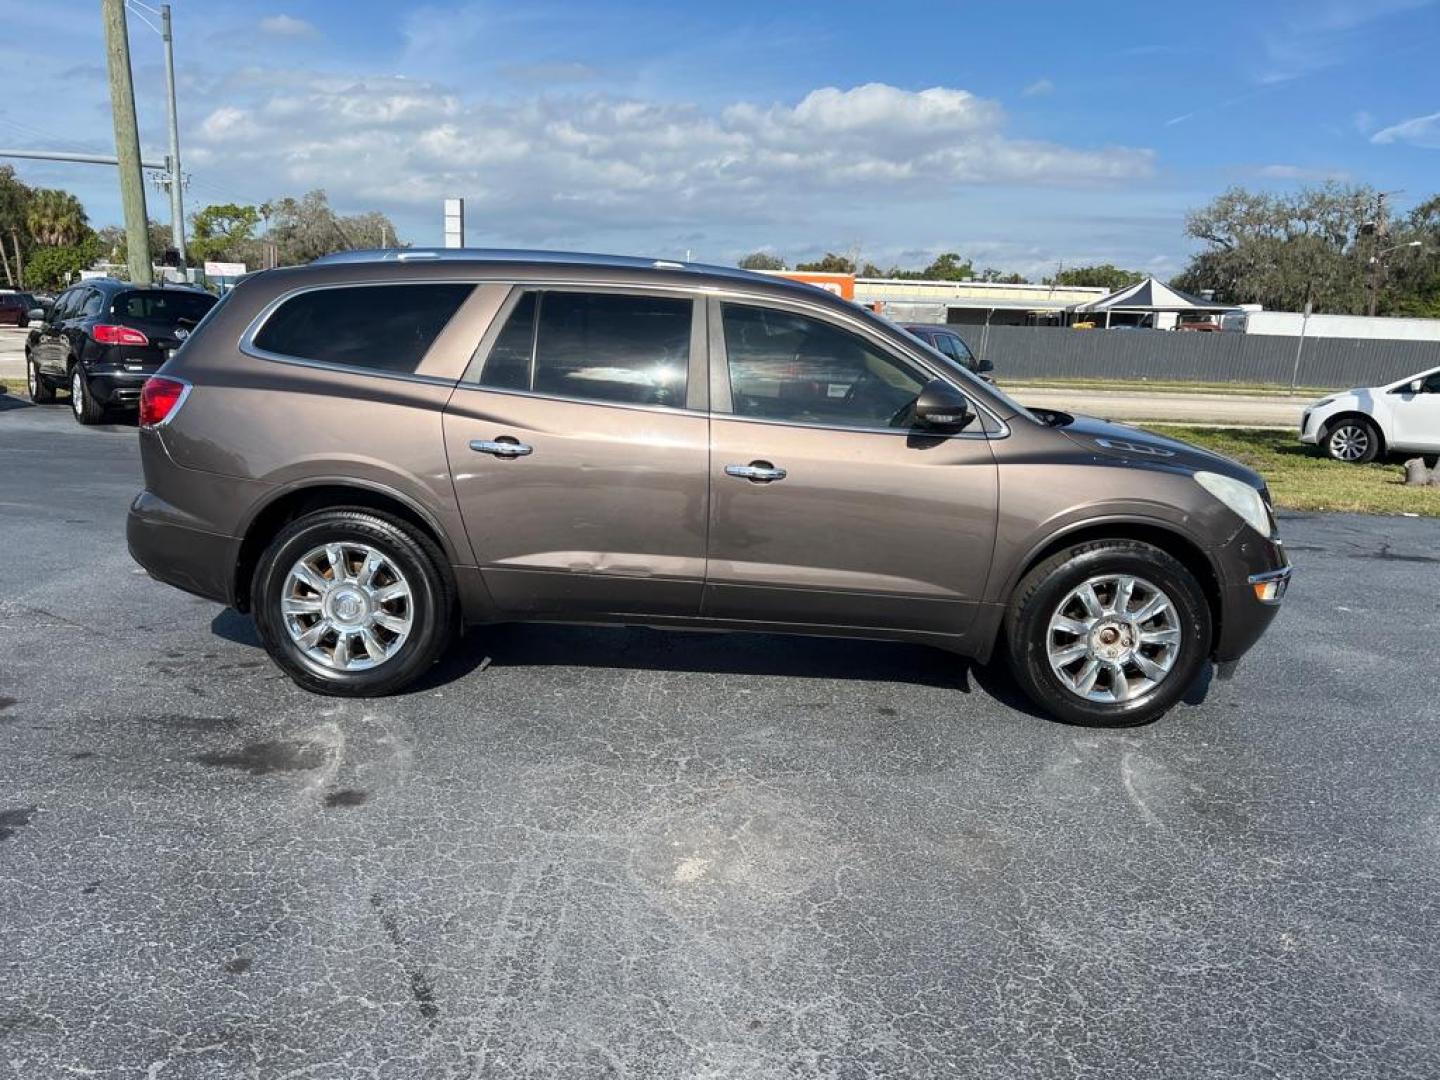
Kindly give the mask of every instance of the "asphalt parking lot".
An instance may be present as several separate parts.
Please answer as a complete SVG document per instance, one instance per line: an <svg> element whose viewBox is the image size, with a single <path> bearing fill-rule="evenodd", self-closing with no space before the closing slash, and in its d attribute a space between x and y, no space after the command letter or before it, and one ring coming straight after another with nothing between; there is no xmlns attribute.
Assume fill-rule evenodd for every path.
<svg viewBox="0 0 1440 1080"><path fill-rule="evenodd" d="M1119 733L1065 728L1017 708L1006 680L923 649L862 643L615 630L499 628L469 637L417 692L378 702L335 702L302 693L268 664L246 619L148 580L126 555L122 515L139 482L134 428L79 429L62 406L39 410L0 394L0 1068L18 1077L415 1077L1435 1077L1440 1056L1440 825L1436 630L1440 628L1440 521L1289 514L1281 524L1300 572L1280 620L1231 682L1213 682L1158 725Z"/></svg>

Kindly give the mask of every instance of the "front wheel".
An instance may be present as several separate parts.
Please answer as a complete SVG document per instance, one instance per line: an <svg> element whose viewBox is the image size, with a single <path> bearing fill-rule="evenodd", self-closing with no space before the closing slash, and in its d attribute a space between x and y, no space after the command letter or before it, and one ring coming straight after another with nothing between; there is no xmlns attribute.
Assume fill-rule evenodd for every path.
<svg viewBox="0 0 1440 1080"><path fill-rule="evenodd" d="M1212 614L1199 582L1185 565L1153 545L1127 540L1108 540L1078 545L1056 554L1033 569L1017 588L1007 620L1007 640L1012 667L1021 686L1036 703L1061 721L1087 726L1124 727L1147 723L1159 718L1180 699L1206 662L1212 635Z"/></svg>
<svg viewBox="0 0 1440 1080"><path fill-rule="evenodd" d="M1380 451L1381 443L1379 432L1373 423L1361 417L1348 417L1336 423L1326 434L1324 441L1325 452L1332 459L1346 463L1363 464L1374 460Z"/></svg>
<svg viewBox="0 0 1440 1080"><path fill-rule="evenodd" d="M289 524L273 539L257 565L251 591L257 627L267 652L299 686L321 694L352 697L380 696L399 690L430 667L449 644L455 620L455 598L442 555L430 539L399 520L373 512L351 509L332 509L309 514Z"/></svg>

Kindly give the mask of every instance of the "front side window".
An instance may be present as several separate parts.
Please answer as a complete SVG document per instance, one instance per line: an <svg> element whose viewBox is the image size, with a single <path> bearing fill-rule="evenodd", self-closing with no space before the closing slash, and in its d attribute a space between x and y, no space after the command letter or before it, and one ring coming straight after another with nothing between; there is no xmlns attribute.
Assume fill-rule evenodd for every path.
<svg viewBox="0 0 1440 1080"><path fill-rule="evenodd" d="M321 363L395 373L413 373L447 323L474 288L468 284L428 283L321 288L290 297L277 307L253 338L254 347L271 353Z"/></svg>
<svg viewBox="0 0 1440 1080"><path fill-rule="evenodd" d="M693 301L678 298L600 293L547 291L526 293L517 303L488 356L480 380L484 386L599 401L681 408L685 406L692 323Z"/></svg>
<svg viewBox="0 0 1440 1080"><path fill-rule="evenodd" d="M1440 371L1431 373L1423 382L1421 392L1431 394L1440 394Z"/></svg>
<svg viewBox="0 0 1440 1080"><path fill-rule="evenodd" d="M817 319L774 309L723 303L723 324L734 413L787 422L863 428L908 427L914 402L928 379L923 373L854 334Z"/></svg>
<svg viewBox="0 0 1440 1080"><path fill-rule="evenodd" d="M969 369L973 369L975 365L974 357L964 342L958 336L951 334L941 335L945 346L943 351Z"/></svg>

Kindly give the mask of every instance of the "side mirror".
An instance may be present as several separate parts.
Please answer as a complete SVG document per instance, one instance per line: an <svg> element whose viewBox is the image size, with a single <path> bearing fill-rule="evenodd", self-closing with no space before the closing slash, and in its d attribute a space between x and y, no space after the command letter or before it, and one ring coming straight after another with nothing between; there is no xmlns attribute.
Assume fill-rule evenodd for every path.
<svg viewBox="0 0 1440 1080"><path fill-rule="evenodd" d="M1408 393L1413 394L1420 394L1423 389L1423 381L1419 379L1415 379L1410 382L1406 388Z"/></svg>
<svg viewBox="0 0 1440 1080"><path fill-rule="evenodd" d="M968 398L942 379L934 379L924 386L914 404L915 422L917 426L939 432L953 432L962 430L973 418Z"/></svg>
<svg viewBox="0 0 1440 1080"><path fill-rule="evenodd" d="M980 358L977 362L976 372L981 374L993 372L994 368L993 362L984 358Z"/></svg>

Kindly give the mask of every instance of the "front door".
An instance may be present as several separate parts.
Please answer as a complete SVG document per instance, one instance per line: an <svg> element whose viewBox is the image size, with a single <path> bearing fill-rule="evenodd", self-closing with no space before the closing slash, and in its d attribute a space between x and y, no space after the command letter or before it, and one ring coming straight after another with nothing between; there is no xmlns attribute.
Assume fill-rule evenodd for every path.
<svg viewBox="0 0 1440 1080"><path fill-rule="evenodd" d="M634 616L697 616L704 579L708 475L708 429L703 372L703 310L690 298L677 294L544 289L516 290L446 409L445 438L455 488L472 547L491 594L500 610L535 617Z"/></svg>
<svg viewBox="0 0 1440 1080"><path fill-rule="evenodd" d="M1420 378L1420 393L1410 393L1406 387L1395 395L1392 411L1394 430L1393 441L1404 448L1426 452L1440 452L1440 370L1430 372Z"/></svg>
<svg viewBox="0 0 1440 1080"><path fill-rule="evenodd" d="M712 313L724 332L712 335L718 376L712 383L711 513L705 615L719 619L964 634L984 593L995 538L998 477L982 417L974 418L971 431L943 438L909 429L909 410L931 373L855 329L786 308L714 302Z"/></svg>

